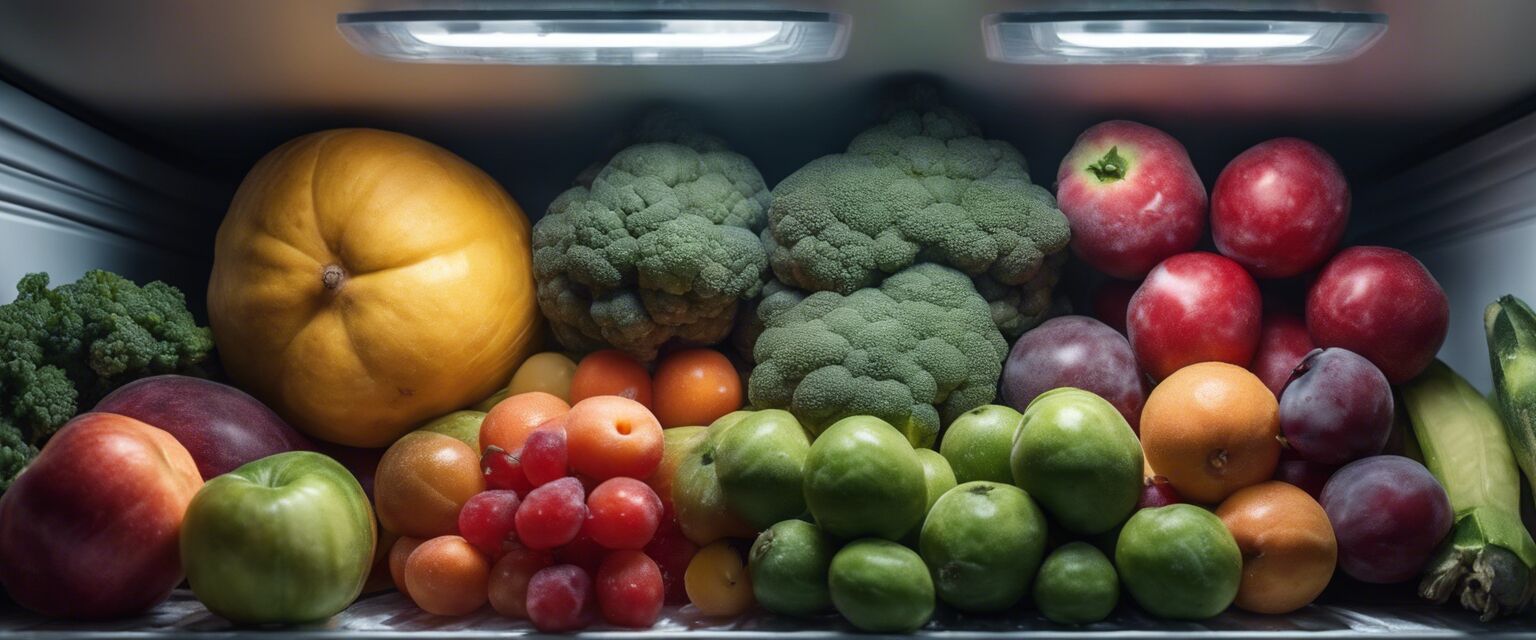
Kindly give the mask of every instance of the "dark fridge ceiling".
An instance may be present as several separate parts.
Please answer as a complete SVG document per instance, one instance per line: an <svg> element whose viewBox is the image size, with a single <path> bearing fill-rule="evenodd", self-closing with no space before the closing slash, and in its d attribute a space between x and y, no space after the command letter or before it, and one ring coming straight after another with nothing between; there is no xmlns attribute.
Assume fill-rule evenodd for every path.
<svg viewBox="0 0 1536 640"><path fill-rule="evenodd" d="M1049 183L1056 163L1079 131L1099 119L1132 118L1165 128L1184 141L1209 180L1236 151L1267 137L1297 134L1333 151L1355 178L1369 181L1522 107L1536 92L1536 67L1525 53L1536 21L1536 3L1529 0L1406 0L1279 3L1286 8L1370 10L1389 14L1390 30L1371 51L1338 65L1285 67L1018 66L986 61L980 34L981 17L994 12L1111 6L1108 2L1041 2L990 0L788 0L781 2L655 3L667 7L768 7L828 10L851 15L854 29L846 58L830 64L738 67L534 67L406 64L365 57L342 40L334 24L338 12L405 8L526 7L532 4L339 0L99 0L10 0L0 5L0 77L174 162L231 182L260 155L291 136L330 126L372 126L410 132L451 148L491 171L534 213L651 105L677 105L755 159L771 183L811 158L837 149L877 115L881 92L905 78L926 78L980 119L990 136L1012 140L1034 163L1036 181Z"/></svg>

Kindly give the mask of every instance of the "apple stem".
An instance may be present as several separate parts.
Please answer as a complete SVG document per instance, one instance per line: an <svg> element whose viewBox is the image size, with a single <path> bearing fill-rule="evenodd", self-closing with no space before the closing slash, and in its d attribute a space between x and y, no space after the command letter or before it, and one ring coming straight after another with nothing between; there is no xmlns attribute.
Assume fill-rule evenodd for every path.
<svg viewBox="0 0 1536 640"><path fill-rule="evenodd" d="M1093 174L1100 182L1113 182L1122 179L1126 176L1126 162L1118 153L1117 147L1113 147L1095 163L1088 165L1087 170Z"/></svg>

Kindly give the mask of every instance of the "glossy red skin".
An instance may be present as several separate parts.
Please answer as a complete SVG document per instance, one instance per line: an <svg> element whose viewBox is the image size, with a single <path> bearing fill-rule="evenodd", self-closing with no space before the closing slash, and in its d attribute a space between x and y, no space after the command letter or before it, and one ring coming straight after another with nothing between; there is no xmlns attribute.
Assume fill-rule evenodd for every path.
<svg viewBox="0 0 1536 640"><path fill-rule="evenodd" d="M1090 303L1093 317L1102 322L1122 335L1126 333L1127 312L1130 300L1141 283L1112 279L1106 281L1094 290Z"/></svg>
<svg viewBox="0 0 1536 640"><path fill-rule="evenodd" d="M1211 229L1217 249L1263 279L1296 276L1323 263L1336 250L1347 226L1351 199L1348 184L1336 161L1322 148L1297 138L1277 138L1256 145L1235 157L1218 177L1211 194Z"/></svg>
<svg viewBox="0 0 1536 640"><path fill-rule="evenodd" d="M1128 338L1141 369L1158 381L1185 366L1201 362L1218 361L1245 367L1251 362L1258 347L1262 305L1259 289L1251 276L1238 264L1227 258L1208 252L1192 252L1172 257L1157 266L1132 298L1128 312Z"/></svg>
<svg viewBox="0 0 1536 640"><path fill-rule="evenodd" d="M615 550L621 549L636 550L643 549L654 537L662 517L663 505L661 500L650 486L638 480L620 477L606 480L589 492L587 501L588 515L581 532L605 548Z"/></svg>
<svg viewBox="0 0 1536 640"><path fill-rule="evenodd" d="M1421 373L1433 360L1447 334L1450 316L1449 303L1440 285L1421 263L1406 252L1384 247L1351 247L1341 252L1322 269L1308 293L1306 312L1308 329L1319 347L1342 347L1358 354L1375 364L1393 385L1402 384Z"/></svg>
<svg viewBox="0 0 1536 640"><path fill-rule="evenodd" d="M1385 584L1407 581L1417 577L1451 529L1454 519L1448 496L1435 478L1419 463L1400 456L1381 455L1357 460L1339 469L1324 487L1320 501L1334 527L1338 545L1338 565L1345 573L1362 582Z"/></svg>
<svg viewBox="0 0 1536 640"><path fill-rule="evenodd" d="M1257 352L1249 368L1272 392L1278 399L1295 368L1315 347L1302 315L1290 311L1266 309L1262 317L1260 337Z"/></svg>
<svg viewBox="0 0 1536 640"><path fill-rule="evenodd" d="M1082 133L1058 169L1058 206L1068 219L1072 230L1071 249L1082 261L1113 277L1132 280L1142 277L1163 259L1193 249L1204 233L1208 200L1206 190L1181 143L1154 127L1117 119L1095 125ZM1126 163L1125 178L1104 182L1086 168L1100 161L1113 147Z"/></svg>
<svg viewBox="0 0 1536 640"><path fill-rule="evenodd" d="M204 484L191 454L168 433L129 417L104 413L86 413L66 423L0 500L0 582L18 604L48 617L79 619L113 618L142 613L164 600L183 577L179 551L179 531L188 502Z"/></svg>
<svg viewBox="0 0 1536 640"><path fill-rule="evenodd" d="M664 521L662 527L643 551L656 562L662 574L665 592L665 603L672 605L681 605L689 602L684 581L684 575L688 565L698 550L698 546L683 536L674 521Z"/></svg>
<svg viewBox="0 0 1536 640"><path fill-rule="evenodd" d="M1092 392L1110 402L1123 415L1134 430L1139 430L1139 418L1149 390L1146 379L1140 374L1130 346L1124 337L1103 323L1085 316L1062 316L1050 320L1027 332L1015 342L1005 363L999 386L1001 402L1022 412L1039 395L1053 389L1065 386L1080 388Z"/></svg>
<svg viewBox="0 0 1536 640"><path fill-rule="evenodd" d="M203 379L174 375L162 375L137 380L117 389L98 402L93 411L119 414L131 417L171 433L191 453L204 480L229 472L248 462L286 451L313 449L311 442L291 427L274 412L253 397L233 387Z"/></svg>
<svg viewBox="0 0 1536 640"><path fill-rule="evenodd" d="M635 550L620 550L610 554L604 559L594 577L594 584L599 610L604 621L615 626L635 628L649 628L654 624L659 615L664 599L664 589L662 576L657 564L642 552Z"/></svg>

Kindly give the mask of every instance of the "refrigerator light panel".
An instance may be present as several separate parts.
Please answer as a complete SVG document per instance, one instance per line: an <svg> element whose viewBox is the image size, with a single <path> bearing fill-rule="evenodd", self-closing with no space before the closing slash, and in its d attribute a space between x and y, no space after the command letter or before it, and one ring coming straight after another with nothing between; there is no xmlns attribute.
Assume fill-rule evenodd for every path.
<svg viewBox="0 0 1536 640"><path fill-rule="evenodd" d="M1143 12L1069 12L996 14L985 19L983 29L988 58L996 61L1025 64L1081 64L1250 65L1323 64L1351 59L1373 45L1387 30L1386 15L1370 13L1206 11L1147 11Z"/></svg>
<svg viewBox="0 0 1536 640"><path fill-rule="evenodd" d="M444 11L436 12L391 12L340 14L337 25L346 39L358 50L388 59L421 62L477 63L527 65L687 65L803 63L832 61L841 57L846 49L849 27L847 17L826 13L779 11L717 11L587 12L553 11L497 12L473 11Z"/></svg>

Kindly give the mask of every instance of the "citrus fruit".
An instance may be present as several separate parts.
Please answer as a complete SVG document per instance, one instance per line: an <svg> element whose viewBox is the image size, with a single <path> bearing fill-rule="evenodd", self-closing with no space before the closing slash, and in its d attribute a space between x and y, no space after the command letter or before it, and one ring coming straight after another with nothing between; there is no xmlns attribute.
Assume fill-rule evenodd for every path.
<svg viewBox="0 0 1536 640"><path fill-rule="evenodd" d="M1273 394L1255 375L1236 365L1209 361L1181 368L1155 387L1146 404L1141 421L1141 441L1148 463L1169 481L1182 497L1195 503L1216 504L1238 489L1272 478L1280 455L1278 404Z"/></svg>
<svg viewBox="0 0 1536 640"><path fill-rule="evenodd" d="M1097 548L1085 542L1077 541L1063 545L1046 557L1036 578L1033 593L1035 605L1046 618L1058 624L1087 624L1101 621L1110 614L1118 602L1119 588L1118 574L1109 559Z"/></svg>
<svg viewBox="0 0 1536 640"><path fill-rule="evenodd" d="M1226 499L1215 512L1235 538L1244 558L1242 579L1234 604L1239 608L1257 613L1276 614L1291 612L1312 602L1329 583L1336 565L1338 550L1333 529L1323 508L1303 490L1281 481L1268 481L1239 490Z"/></svg>
<svg viewBox="0 0 1536 640"><path fill-rule="evenodd" d="M1127 589L1138 604L1154 616L1171 619L1198 620L1213 617L1227 608L1237 594L1243 571L1242 555L1232 535L1215 515L1197 506L1185 503L1137 511L1124 525L1115 547L1115 564Z"/></svg>
<svg viewBox="0 0 1536 640"><path fill-rule="evenodd" d="M1135 433L1115 407L1095 394L1075 388L1058 388L1039 395L1026 409L1010 458L1014 482L1026 491L1064 528L1075 533L1091 535L1112 530L1130 516L1141 493L1144 464Z"/></svg>
<svg viewBox="0 0 1536 640"><path fill-rule="evenodd" d="M878 633L902 633L914 631L927 623L935 607L934 587L928 570L920 556L909 548L887 540L869 538L851 542L836 553L830 566L828 583L832 601L837 611L855 627L864 631Z"/></svg>

